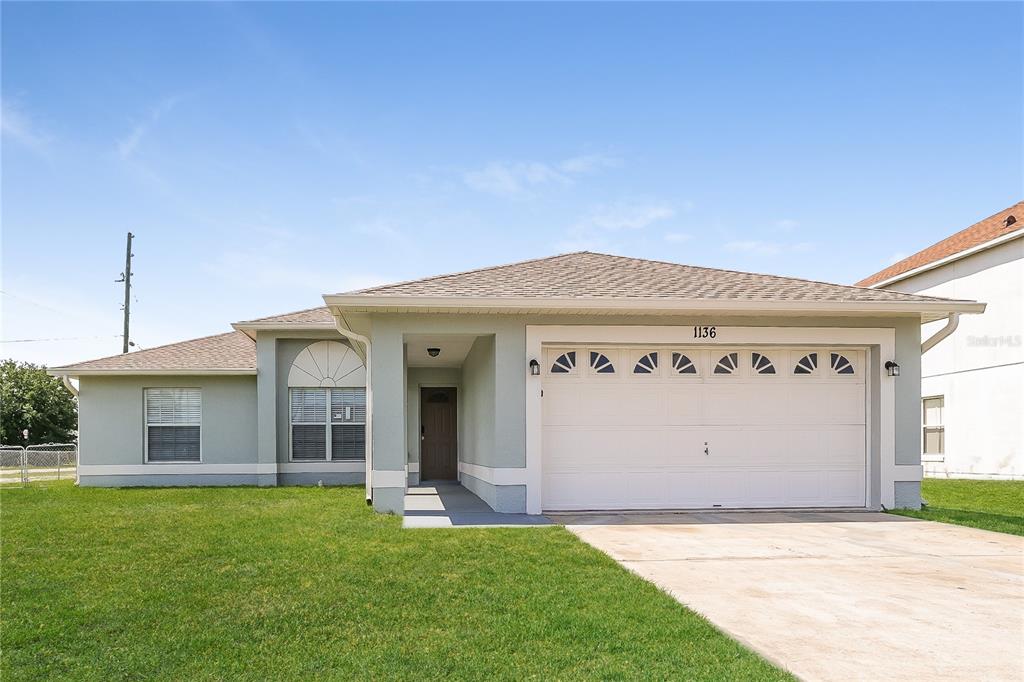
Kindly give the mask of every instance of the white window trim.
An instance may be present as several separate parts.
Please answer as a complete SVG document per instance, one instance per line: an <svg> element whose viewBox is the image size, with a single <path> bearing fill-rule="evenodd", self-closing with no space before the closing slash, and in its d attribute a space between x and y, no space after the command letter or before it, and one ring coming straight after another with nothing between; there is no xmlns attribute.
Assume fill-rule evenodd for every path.
<svg viewBox="0 0 1024 682"><path fill-rule="evenodd" d="M921 437L922 462L937 463L945 462L945 394L935 394L937 395L922 396L921 403L921 416L922 420ZM943 453L925 453L925 441L927 429L941 429L942 433L943 447ZM939 399L940 397L943 402L941 423L936 425L930 425L926 423L926 417L927 411L924 403L929 400Z"/></svg>
<svg viewBox="0 0 1024 682"><path fill-rule="evenodd" d="M324 462L328 463L365 462L365 452L363 459L332 459L332 428L335 424L331 412L331 391L335 388L342 390L356 390L363 388L365 397L368 393L364 387L353 386L316 388L312 387L303 387L289 386L288 391L288 415L289 463L315 463ZM321 390L326 392L326 421L323 425L325 429L325 456L324 460L307 458L295 459L293 449L293 426L321 426L320 422L292 422L291 393L295 390ZM365 419L361 422L341 421L336 425L355 426L364 426L364 442L367 438L366 429L367 423Z"/></svg>
<svg viewBox="0 0 1024 682"><path fill-rule="evenodd" d="M174 465L194 465L203 463L203 402L202 389L198 387L179 387L153 386L143 388L143 409L142 413L144 436L144 464L161 466ZM147 394L148 390L194 390L198 392L200 405L199 414L200 439L199 459L195 461L149 461L149 438L148 403ZM156 426L169 426L166 424L152 424Z"/></svg>

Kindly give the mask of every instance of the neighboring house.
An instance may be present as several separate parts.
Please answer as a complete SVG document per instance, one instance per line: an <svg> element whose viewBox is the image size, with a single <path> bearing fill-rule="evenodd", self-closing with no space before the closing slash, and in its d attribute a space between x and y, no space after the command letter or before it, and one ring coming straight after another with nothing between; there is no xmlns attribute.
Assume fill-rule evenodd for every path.
<svg viewBox="0 0 1024 682"><path fill-rule="evenodd" d="M922 358L922 397L923 461L926 475L950 477L1012 479L1024 479L1024 237L1024 202L1020 202L959 232L859 282L858 286L917 294L983 300L988 303L985 315L962 318L949 339L927 351ZM921 334L926 338L945 326L942 321L924 324Z"/></svg>
<svg viewBox="0 0 1024 682"><path fill-rule="evenodd" d="M920 325L955 312L982 313L985 304L583 252L325 296L325 307L233 324L233 332L50 370L80 380L80 485L139 485L363 483L376 510L402 514L406 487L428 479L456 479L499 512L660 508L917 507L920 502Z"/></svg>

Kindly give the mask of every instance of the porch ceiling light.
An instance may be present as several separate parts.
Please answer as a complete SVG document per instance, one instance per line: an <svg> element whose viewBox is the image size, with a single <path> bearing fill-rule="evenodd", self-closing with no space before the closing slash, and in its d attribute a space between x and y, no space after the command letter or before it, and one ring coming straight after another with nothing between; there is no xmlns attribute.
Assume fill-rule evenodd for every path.
<svg viewBox="0 0 1024 682"><path fill-rule="evenodd" d="M430 357L436 357L441 353L441 349L437 347L430 347L432 348L427 348L427 352Z"/></svg>
<svg viewBox="0 0 1024 682"><path fill-rule="evenodd" d="M888 376L893 377L898 377L900 374L900 366L895 362L890 360L886 362L884 366L887 371Z"/></svg>
<svg viewBox="0 0 1024 682"><path fill-rule="evenodd" d="M535 359L531 359L529 363L529 368L531 376L540 376L540 367L539 362Z"/></svg>

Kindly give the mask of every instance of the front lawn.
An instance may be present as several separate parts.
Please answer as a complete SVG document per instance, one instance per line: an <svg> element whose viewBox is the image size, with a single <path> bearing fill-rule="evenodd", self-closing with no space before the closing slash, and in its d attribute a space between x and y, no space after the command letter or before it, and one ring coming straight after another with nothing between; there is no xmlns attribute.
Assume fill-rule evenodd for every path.
<svg viewBox="0 0 1024 682"><path fill-rule="evenodd" d="M921 510L894 510L894 513L928 520L945 522L1024 536L1024 481L963 480L959 479L938 479L928 478L922 482L922 497L928 505Z"/></svg>
<svg viewBox="0 0 1024 682"><path fill-rule="evenodd" d="M65 483L0 490L0 678L5 680L70 679L524 679L788 679L787 675L715 630L711 625L561 528L402 530L398 518L373 514L365 505L361 488L80 489Z"/></svg>

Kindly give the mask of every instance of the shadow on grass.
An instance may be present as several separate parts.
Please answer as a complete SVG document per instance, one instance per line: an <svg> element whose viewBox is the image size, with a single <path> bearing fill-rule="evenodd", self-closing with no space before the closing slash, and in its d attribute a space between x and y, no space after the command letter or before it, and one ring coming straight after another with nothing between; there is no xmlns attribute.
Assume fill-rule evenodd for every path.
<svg viewBox="0 0 1024 682"><path fill-rule="evenodd" d="M988 530L1024 536L1024 516L1018 516L934 506L929 506L920 510L893 510L894 514L927 520L950 523Z"/></svg>

